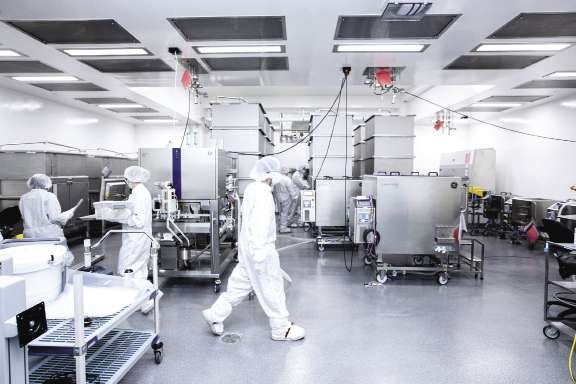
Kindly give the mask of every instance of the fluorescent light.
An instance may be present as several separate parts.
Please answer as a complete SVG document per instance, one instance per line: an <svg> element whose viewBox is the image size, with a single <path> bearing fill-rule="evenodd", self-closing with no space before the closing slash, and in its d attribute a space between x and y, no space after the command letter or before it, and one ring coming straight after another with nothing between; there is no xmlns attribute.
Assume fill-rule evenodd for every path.
<svg viewBox="0 0 576 384"><path fill-rule="evenodd" d="M99 119L95 118L70 118L66 120L66 123L70 125L88 125L95 124L99 122Z"/></svg>
<svg viewBox="0 0 576 384"><path fill-rule="evenodd" d="M44 76L40 75L38 76L14 76L10 78L18 81L27 82L72 82L79 81L78 77L67 75L48 75Z"/></svg>
<svg viewBox="0 0 576 384"><path fill-rule="evenodd" d="M571 78L576 77L576 71L557 71L543 77L548 78Z"/></svg>
<svg viewBox="0 0 576 384"><path fill-rule="evenodd" d="M143 119L142 122L149 123L173 123L178 121L175 119Z"/></svg>
<svg viewBox="0 0 576 384"><path fill-rule="evenodd" d="M22 56L21 54L15 51L8 49L0 49L0 57L17 57Z"/></svg>
<svg viewBox="0 0 576 384"><path fill-rule="evenodd" d="M121 109L140 108L146 108L146 107L140 104L132 103L119 103L115 104L111 103L112 104L98 104L98 107L102 108L111 109Z"/></svg>
<svg viewBox="0 0 576 384"><path fill-rule="evenodd" d="M425 50L427 46L424 44L348 44L344 45L336 45L335 48L337 52L421 52Z"/></svg>
<svg viewBox="0 0 576 384"><path fill-rule="evenodd" d="M573 101L566 101L561 103L562 106L570 108L576 108L576 100L571 100Z"/></svg>
<svg viewBox="0 0 576 384"><path fill-rule="evenodd" d="M150 54L146 49L142 48L77 48L73 49L63 49L63 52L71 56L146 56Z"/></svg>
<svg viewBox="0 0 576 384"><path fill-rule="evenodd" d="M510 117L506 118L500 118L499 121L504 123L521 124L528 124L529 122L529 120L520 118L515 118Z"/></svg>
<svg viewBox="0 0 576 384"><path fill-rule="evenodd" d="M488 102L482 102L480 103L475 103L471 105L471 107L478 108L509 108L518 107L524 105L521 103L508 103Z"/></svg>
<svg viewBox="0 0 576 384"><path fill-rule="evenodd" d="M283 46L278 45L274 45L262 46L255 45L253 46L200 46L195 48L199 53L204 54L221 54L254 53L283 53Z"/></svg>
<svg viewBox="0 0 576 384"><path fill-rule="evenodd" d="M510 44L483 44L477 47L474 51L479 52L515 52L538 51L560 51L566 49L572 45L568 43L551 43L529 44L516 44L512 43Z"/></svg>

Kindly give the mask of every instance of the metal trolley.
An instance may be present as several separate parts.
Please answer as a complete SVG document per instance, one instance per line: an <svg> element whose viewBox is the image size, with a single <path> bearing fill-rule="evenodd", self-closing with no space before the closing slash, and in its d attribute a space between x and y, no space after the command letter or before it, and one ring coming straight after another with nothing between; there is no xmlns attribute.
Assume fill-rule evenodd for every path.
<svg viewBox="0 0 576 384"><path fill-rule="evenodd" d="M76 384L117 384L145 353L148 348L153 349L156 365L163 361L163 344L160 340L160 332L158 273L157 261L158 243L151 237L147 235L152 241L153 291L143 290L134 302L110 316L85 320L83 306L83 273L77 273L73 276L74 294L74 319L58 320L48 319L48 331L27 346L29 354L43 357L30 368L29 384L42 384L53 378L71 380L73 375ZM141 308L142 304L151 299L154 300L154 330L140 330L119 328L118 326ZM84 251L98 247L106 238L115 233L146 233L135 231L112 230L107 233L95 244Z"/></svg>
<svg viewBox="0 0 576 384"><path fill-rule="evenodd" d="M455 273L472 274L477 279L483 280L484 276L485 245L476 239L462 239L458 244L451 233L453 226L436 226L435 231L436 232L434 253L429 255L412 255L412 265L401 264L395 265L386 261L389 255L371 256L364 257L365 264L370 264L374 266L376 282L385 283L389 277L397 277L399 273L404 276L410 273L435 275L438 285L446 285L449 281L450 275ZM468 252L462 252L467 248Z"/></svg>
<svg viewBox="0 0 576 384"><path fill-rule="evenodd" d="M562 333L574 338L576 332L576 281L570 280L564 281L550 279L550 261L551 257L556 257L556 253L550 250L559 249L567 253L572 253L576 252L576 244L570 243L560 243L548 242L547 244L550 251L546 253L545 260L544 308L544 319L547 324L543 329L544 335L550 339L557 339ZM550 310L555 307L560 308L560 311L554 313Z"/></svg>

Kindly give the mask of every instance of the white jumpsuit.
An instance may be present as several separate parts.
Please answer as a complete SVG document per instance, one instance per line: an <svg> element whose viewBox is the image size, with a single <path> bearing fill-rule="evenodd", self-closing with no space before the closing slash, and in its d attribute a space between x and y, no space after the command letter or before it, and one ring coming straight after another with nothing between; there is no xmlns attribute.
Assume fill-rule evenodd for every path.
<svg viewBox="0 0 576 384"><path fill-rule="evenodd" d="M273 190L273 195L275 198L278 207L279 213L279 220L280 228L287 228L294 212L293 209L293 205L294 201L293 196L291 189L293 184L291 180L288 176L281 175L277 184L274 185Z"/></svg>
<svg viewBox="0 0 576 384"><path fill-rule="evenodd" d="M127 270L132 270L134 278L146 280L148 276L148 264L150 253L151 242L149 238L143 234L123 234L122 239L122 245L119 253L118 268L118 273L123 276ZM137 184L127 200L134 203L134 210L123 226L123 230L142 231L152 236L152 201L150 193L143 184Z"/></svg>
<svg viewBox="0 0 576 384"><path fill-rule="evenodd" d="M24 223L24 236L27 238L57 238L64 239L64 234L61 225L65 224L68 218L63 215L60 204L55 194L43 189L34 189L24 194L20 199L19 207Z"/></svg>
<svg viewBox="0 0 576 384"><path fill-rule="evenodd" d="M287 309L284 289L283 272L280 266L279 255L275 248L276 230L274 204L270 186L264 182L256 181L247 186L244 193L244 199L242 207L242 224L239 239L238 256L239 262L229 277L227 291L220 296L210 309L211 317L214 322L222 322L231 314L233 307L237 305L253 291L266 315L268 316L272 330L291 326L288 320L289 313Z"/></svg>

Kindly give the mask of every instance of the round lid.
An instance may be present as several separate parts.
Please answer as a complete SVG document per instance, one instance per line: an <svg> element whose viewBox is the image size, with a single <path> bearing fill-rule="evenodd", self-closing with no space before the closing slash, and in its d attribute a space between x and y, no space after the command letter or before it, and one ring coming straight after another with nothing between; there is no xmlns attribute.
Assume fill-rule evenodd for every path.
<svg viewBox="0 0 576 384"><path fill-rule="evenodd" d="M65 258L67 252L67 248L61 245L45 244L35 244L31 245L24 245L0 250L0 260L9 258L13 259L14 274L21 274L30 273L42 270L52 266L57 266L62 264Z"/></svg>

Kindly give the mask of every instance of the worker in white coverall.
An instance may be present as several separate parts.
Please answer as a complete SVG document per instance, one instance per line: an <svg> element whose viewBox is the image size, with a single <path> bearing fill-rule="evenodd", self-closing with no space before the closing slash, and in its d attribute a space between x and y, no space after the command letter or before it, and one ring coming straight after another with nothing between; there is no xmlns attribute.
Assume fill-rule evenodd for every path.
<svg viewBox="0 0 576 384"><path fill-rule="evenodd" d="M290 233L291 229L288 226L292 217L293 211L294 196L292 191L293 185L292 180L286 175L288 170L283 168L277 183L273 187L272 192L278 208L279 214L279 225L280 223L279 233Z"/></svg>
<svg viewBox="0 0 576 384"><path fill-rule="evenodd" d="M123 226L123 230L144 232L152 237L152 199L150 193L144 184L150 179L150 172L142 167L136 166L131 166L125 169L124 176L131 190L128 201L133 203L133 209L127 219L122 221ZM144 286L151 289L151 283L147 280L148 276L148 265L151 249L151 241L148 236L141 233L124 233L122 236L122 245L119 253L118 266L118 273L123 276L137 279ZM142 305L141 311L146 314L150 312L155 305L152 299Z"/></svg>
<svg viewBox="0 0 576 384"><path fill-rule="evenodd" d="M280 162L275 157L264 157L257 162L251 171L250 176L254 181L245 188L243 204L241 208L242 218L238 246L238 258L239 262L229 277L227 291L221 295L211 307L201 313L215 335L222 335L224 331L223 322L232 313L233 307L237 305L253 291L268 318L271 329L271 336L273 340L291 341L303 339L305 335L304 329L291 323L286 305L283 277L287 276L280 267L279 255L275 248L276 232L274 204L271 187L280 179Z"/></svg>
<svg viewBox="0 0 576 384"><path fill-rule="evenodd" d="M307 166L303 166L296 170L292 176L292 180L295 185L301 190L306 190L310 189L310 185L307 179L307 176L309 171Z"/></svg>

